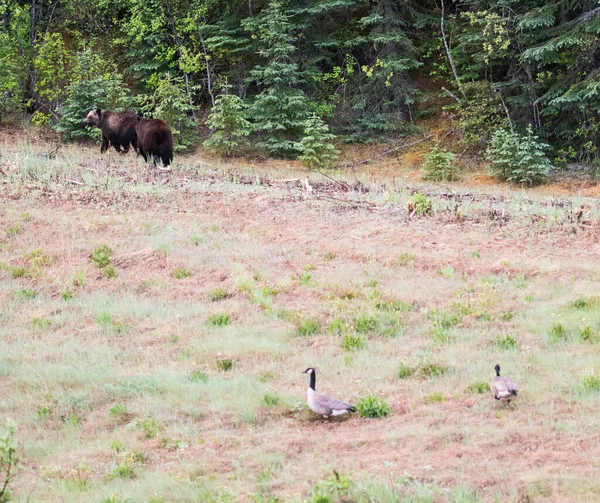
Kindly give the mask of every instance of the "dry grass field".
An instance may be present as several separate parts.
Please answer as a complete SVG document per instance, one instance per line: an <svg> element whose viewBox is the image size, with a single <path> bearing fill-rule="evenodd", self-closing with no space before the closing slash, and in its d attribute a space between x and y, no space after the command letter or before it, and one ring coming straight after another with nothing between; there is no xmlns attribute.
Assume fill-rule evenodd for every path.
<svg viewBox="0 0 600 503"><path fill-rule="evenodd" d="M600 201L552 186L533 192L486 184L425 185L398 163L394 176L376 174L376 166L342 173L308 174L291 165L254 166L178 157L171 173L149 168L132 155L100 154L97 148L64 146L55 153L51 144L18 136L3 137L0 154L0 434L13 420L22 461L11 488L15 500L38 502L361 502L579 502L600 500ZM325 421L309 413L305 402L308 366L317 368L317 389L353 403L371 401L357 415ZM496 363L519 384L519 395L510 409L492 398L488 387Z"/></svg>

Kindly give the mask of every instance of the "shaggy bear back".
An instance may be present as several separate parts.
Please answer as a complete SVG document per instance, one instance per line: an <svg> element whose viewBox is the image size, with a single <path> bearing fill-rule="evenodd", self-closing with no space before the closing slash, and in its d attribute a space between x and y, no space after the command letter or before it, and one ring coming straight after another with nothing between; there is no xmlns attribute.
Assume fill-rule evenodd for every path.
<svg viewBox="0 0 600 503"><path fill-rule="evenodd" d="M145 160L153 159L155 166L157 162L157 159L161 159L164 166L169 166L173 158L173 136L170 128L164 121L157 119L143 118L139 118L136 128L138 150Z"/></svg>
<svg viewBox="0 0 600 503"><path fill-rule="evenodd" d="M105 152L111 144L117 152L121 152L123 146L124 152L128 152L130 145L137 151L137 136L136 132L137 120L137 116L135 112L131 111L115 112L117 111L102 111L100 108L89 112L83 124L96 126L101 129L103 138L101 152Z"/></svg>

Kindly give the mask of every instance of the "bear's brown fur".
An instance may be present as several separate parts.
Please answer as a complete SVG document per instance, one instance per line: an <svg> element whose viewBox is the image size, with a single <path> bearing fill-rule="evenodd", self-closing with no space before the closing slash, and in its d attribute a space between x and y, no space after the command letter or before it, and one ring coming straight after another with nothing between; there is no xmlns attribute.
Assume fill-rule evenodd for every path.
<svg viewBox="0 0 600 503"><path fill-rule="evenodd" d="M160 119L138 118L136 129L138 150L145 160L153 159L155 166L157 163L157 159L161 159L165 167L169 165L173 159L173 136L170 127Z"/></svg>
<svg viewBox="0 0 600 503"><path fill-rule="evenodd" d="M102 139L101 153L105 152L111 144L117 152L121 152L121 147L123 147L123 152L128 152L130 143L137 153L137 143L136 126L138 121L138 117L136 113L132 111L125 111L121 112L111 111L103 111L99 108L89 112L85 120L83 121L85 125L96 126L102 130Z"/></svg>

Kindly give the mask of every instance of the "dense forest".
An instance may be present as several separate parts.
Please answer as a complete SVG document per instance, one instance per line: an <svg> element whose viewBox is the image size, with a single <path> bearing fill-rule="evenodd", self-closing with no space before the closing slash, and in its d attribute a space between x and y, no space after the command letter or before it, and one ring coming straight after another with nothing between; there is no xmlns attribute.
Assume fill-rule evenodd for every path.
<svg viewBox="0 0 600 503"><path fill-rule="evenodd" d="M133 109L142 114L161 118L171 125L180 150L200 143L233 156L250 144L273 156L302 157L309 163L320 164L337 153L329 142L335 135L347 142L391 140L415 131L420 119L440 113L431 97L442 98L466 148L483 152L494 138L501 149L513 140L542 137L553 162L596 162L600 143L600 4L595 0L270 0L0 0L0 119L25 116L35 124L52 126L69 138L99 133L83 128L82 119L91 108Z"/></svg>

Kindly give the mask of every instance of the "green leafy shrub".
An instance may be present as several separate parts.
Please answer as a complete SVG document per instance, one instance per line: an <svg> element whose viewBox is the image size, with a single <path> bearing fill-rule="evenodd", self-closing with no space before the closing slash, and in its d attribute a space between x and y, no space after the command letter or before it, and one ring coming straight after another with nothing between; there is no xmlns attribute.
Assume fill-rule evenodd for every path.
<svg viewBox="0 0 600 503"><path fill-rule="evenodd" d="M27 275L27 270L25 267L19 266L15 266L10 269L12 278L16 279L24 277Z"/></svg>
<svg viewBox="0 0 600 503"><path fill-rule="evenodd" d="M136 427L141 430L145 438L149 439L156 438L156 437L160 431L164 430L164 426L160 423L154 418L151 418L143 420L137 420Z"/></svg>
<svg viewBox="0 0 600 503"><path fill-rule="evenodd" d="M423 216L432 213L432 203L430 199L421 192L417 192L419 193L414 194L408 204L408 210L410 214L415 214Z"/></svg>
<svg viewBox="0 0 600 503"><path fill-rule="evenodd" d="M105 277L110 278L115 278L117 275L115 268L112 266L108 265L103 269L103 273Z"/></svg>
<svg viewBox="0 0 600 503"><path fill-rule="evenodd" d="M594 374L590 374L581 378L580 383L581 388L584 393L596 393L600 392L600 376Z"/></svg>
<svg viewBox="0 0 600 503"><path fill-rule="evenodd" d="M545 182L552 167L551 163L546 154L549 145L538 141L538 137L534 135L531 125L527 128L526 135L521 137L504 129L500 129L494 132L486 154L490 164L490 174L499 179L520 184L535 185Z"/></svg>
<svg viewBox="0 0 600 503"><path fill-rule="evenodd" d="M434 392L429 395L425 396L425 402L428 403L435 403L444 401L444 396L438 392Z"/></svg>
<svg viewBox="0 0 600 503"><path fill-rule="evenodd" d="M374 395L369 395L364 397L359 398L356 407L361 417L366 418L379 418L386 417L391 411L391 406L386 402L384 398L378 397Z"/></svg>
<svg viewBox="0 0 600 503"><path fill-rule="evenodd" d="M438 143L435 145L425 157L424 170L425 172L424 179L436 182L446 182L458 180L458 170L454 164L455 156L453 153L443 150Z"/></svg>
<svg viewBox="0 0 600 503"><path fill-rule="evenodd" d="M104 244L95 249L92 255L92 263L98 268L104 268L110 265L110 257L114 252L108 245Z"/></svg>
<svg viewBox="0 0 600 503"><path fill-rule="evenodd" d="M34 299L37 295L37 293L35 289L19 289L15 294L15 298L23 300L29 300Z"/></svg>
<svg viewBox="0 0 600 503"><path fill-rule="evenodd" d="M440 377L445 374L448 369L447 365L440 363L426 361L422 361L418 368L418 375L427 378L436 378Z"/></svg>
<svg viewBox="0 0 600 503"><path fill-rule="evenodd" d="M593 329L589 326L584 326L579 332L579 337L582 341L587 342L598 342L599 340L599 336L598 331Z"/></svg>
<svg viewBox="0 0 600 503"><path fill-rule="evenodd" d="M11 493L10 489L20 465L21 461L16 440L16 428L13 424L9 424L7 430L2 434L0 434L0 503L11 501Z"/></svg>
<svg viewBox="0 0 600 503"><path fill-rule="evenodd" d="M207 123L213 131L212 136L202 144L205 148L226 156L242 155L248 146L246 138L252 131L252 126L245 116L246 111L246 107L242 99L235 95L227 94L221 94L215 99L215 104L209 117Z"/></svg>
<svg viewBox="0 0 600 503"><path fill-rule="evenodd" d="M183 279L188 278L192 276L192 274L190 270L184 267L181 267L174 270L173 275L176 279Z"/></svg>
<svg viewBox="0 0 600 503"><path fill-rule="evenodd" d="M364 334L373 332L377 329L378 325L378 320L374 317L370 315L366 314L355 320L354 325L357 332Z"/></svg>

